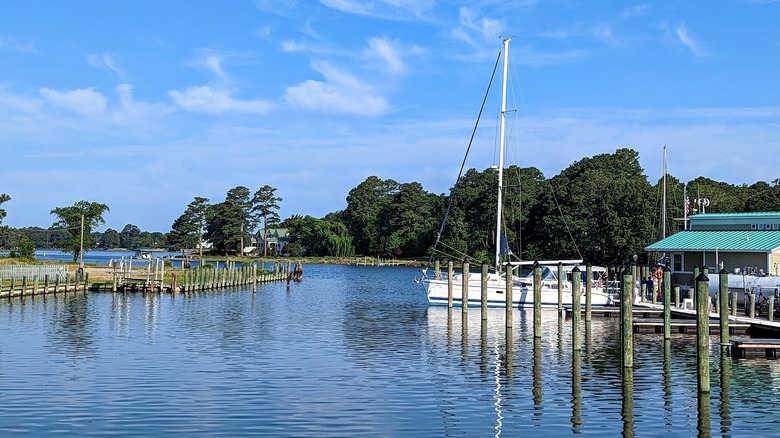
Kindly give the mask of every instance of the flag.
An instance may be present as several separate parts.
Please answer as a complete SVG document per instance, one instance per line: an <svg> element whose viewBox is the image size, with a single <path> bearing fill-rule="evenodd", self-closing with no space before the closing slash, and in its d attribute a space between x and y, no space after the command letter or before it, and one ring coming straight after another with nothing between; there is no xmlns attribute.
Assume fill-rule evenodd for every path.
<svg viewBox="0 0 780 438"><path fill-rule="evenodd" d="M684 212L686 216L689 214L690 210L690 201L688 197L687 196L685 197Z"/></svg>

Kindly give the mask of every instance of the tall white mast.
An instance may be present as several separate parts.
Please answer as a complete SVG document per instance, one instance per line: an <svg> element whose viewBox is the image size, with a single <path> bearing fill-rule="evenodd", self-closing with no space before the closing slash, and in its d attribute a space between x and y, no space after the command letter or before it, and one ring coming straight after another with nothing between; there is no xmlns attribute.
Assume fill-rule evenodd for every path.
<svg viewBox="0 0 780 438"><path fill-rule="evenodd" d="M501 245L502 205L503 179L504 157L505 136L506 114L506 94L508 66L508 49L510 38L505 38L502 43L503 57L503 69L502 92L501 110L500 133L500 145L498 171L497 213L496 232L495 264L497 272L499 269Z"/></svg>
<svg viewBox="0 0 780 438"><path fill-rule="evenodd" d="M663 186L662 209L662 216L661 220L662 228L662 239L666 239L666 205L667 175L667 164L666 149L666 145L664 145L663 152Z"/></svg>

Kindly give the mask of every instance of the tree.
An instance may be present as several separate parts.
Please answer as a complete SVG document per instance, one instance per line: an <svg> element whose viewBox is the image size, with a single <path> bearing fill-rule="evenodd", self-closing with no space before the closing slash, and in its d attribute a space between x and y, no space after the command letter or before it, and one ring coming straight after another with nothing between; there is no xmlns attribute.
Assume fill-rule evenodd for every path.
<svg viewBox="0 0 780 438"><path fill-rule="evenodd" d="M265 185L257 190L254 195L252 201L252 211L258 218L262 218L263 222L263 257L267 256L267 233L269 222L275 224L279 222L279 216L276 210L280 209L279 204L283 198L274 196L276 189L268 185Z"/></svg>
<svg viewBox="0 0 780 438"><path fill-rule="evenodd" d="M110 228L103 232L99 243L99 247L103 249L117 248L121 246L121 241L120 234L115 230Z"/></svg>
<svg viewBox="0 0 780 438"><path fill-rule="evenodd" d="M392 198L399 188L398 183L393 180L382 180L375 176L371 176L350 191L347 197L347 207L343 213L344 222L349 232L355 239L355 247L358 254L377 254L381 252L380 234L380 219L379 215L382 209Z"/></svg>
<svg viewBox="0 0 780 438"><path fill-rule="evenodd" d="M211 206L208 210L207 215L206 236L218 251L226 253L232 248L238 248L238 254L243 254L244 238L248 236L247 230L257 225L251 215L250 190L243 186L238 186L228 191L225 201Z"/></svg>
<svg viewBox="0 0 780 438"><path fill-rule="evenodd" d="M380 240L382 244L384 254L395 256L424 254L428 248L428 244L435 235L439 219L433 215L437 197L424 191L421 184L414 182L401 185L398 191L380 212Z"/></svg>
<svg viewBox="0 0 780 438"><path fill-rule="evenodd" d="M73 206L54 208L50 213L56 217L52 227L67 230L71 232L72 237L66 240L61 241L62 248L64 251L73 253L73 261L76 262L81 254L81 247L88 247L91 242L90 234L94 228L104 223L103 214L110 211L108 206L104 204L95 202L90 202L82 200L77 202Z"/></svg>
<svg viewBox="0 0 780 438"><path fill-rule="evenodd" d="M197 245L201 262L203 258L203 237L206 224L207 213L210 206L208 198L200 197L195 197L193 201L189 203L186 209L182 215L174 221L171 231L168 236L168 244L169 248L192 248Z"/></svg>
<svg viewBox="0 0 780 438"><path fill-rule="evenodd" d="M354 248L352 244L352 237L343 223L325 219L319 219L309 216L302 217L298 216L285 221L285 226L289 228L292 239L284 249L293 256L292 251L300 251L304 250L307 256L325 256L348 257L354 255Z"/></svg>
<svg viewBox="0 0 780 438"><path fill-rule="evenodd" d="M120 246L124 248L131 249L136 249L142 246L138 242L138 237L140 236L141 232L140 228L133 224L126 224L120 233Z"/></svg>
<svg viewBox="0 0 780 438"><path fill-rule="evenodd" d="M10 200L12 198L6 194L0 194L0 205ZM0 208L0 223L2 223L2 220L6 217L7 213L4 209Z"/></svg>

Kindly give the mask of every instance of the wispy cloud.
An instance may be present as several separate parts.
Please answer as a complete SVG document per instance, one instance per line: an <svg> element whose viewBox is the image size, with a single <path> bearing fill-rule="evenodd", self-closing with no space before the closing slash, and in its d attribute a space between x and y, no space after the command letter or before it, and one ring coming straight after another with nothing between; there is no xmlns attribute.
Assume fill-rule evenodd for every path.
<svg viewBox="0 0 780 438"><path fill-rule="evenodd" d="M98 116L104 114L107 107L108 99L93 88L77 89L63 92L48 88L42 88L38 91L44 99L55 106L61 107L85 116Z"/></svg>
<svg viewBox="0 0 780 438"><path fill-rule="evenodd" d="M397 40L391 40L384 38L371 38L368 42L368 48L364 51L364 55L370 59L378 59L388 71L395 75L400 75L406 72L406 68L399 48L399 44Z"/></svg>
<svg viewBox="0 0 780 438"><path fill-rule="evenodd" d="M486 17L480 17L475 10L464 7L459 8L459 26L451 31L450 34L453 39L465 42L474 47L480 47L486 42L490 42L494 43L502 34L505 24L502 20Z"/></svg>
<svg viewBox="0 0 780 438"><path fill-rule="evenodd" d="M87 56L87 63L92 66L100 69L112 72L123 78L126 77L125 72L119 67L120 63L119 55L112 53L102 53L100 54L92 54Z"/></svg>
<svg viewBox="0 0 780 438"><path fill-rule="evenodd" d="M19 52L34 54L39 52L31 42L21 42L13 38L0 37L0 49Z"/></svg>
<svg viewBox="0 0 780 438"><path fill-rule="evenodd" d="M385 99L370 85L345 72L338 69L327 62L319 61L312 63L312 67L324 77L325 81L308 80L287 89L284 99L292 108L318 111L373 116L385 113L388 109L388 105Z"/></svg>
<svg viewBox="0 0 780 438"><path fill-rule="evenodd" d="M696 57L706 57L707 55L706 51L701 47L700 43L693 38L689 33L687 28L684 23L679 25L676 29L676 34L679 41L684 46Z"/></svg>
<svg viewBox="0 0 780 438"><path fill-rule="evenodd" d="M346 13L355 15L368 16L378 18L396 20L423 19L432 10L435 5L435 0L320 0L320 3L327 7Z"/></svg>
<svg viewBox="0 0 780 438"><path fill-rule="evenodd" d="M234 97L232 91L215 89L208 86L200 86L198 87L190 87L183 91L173 90L168 92L169 96L173 99L176 105L188 111L211 114L218 114L230 112L264 114L268 113L273 109L273 105L269 102L261 100L241 100Z"/></svg>

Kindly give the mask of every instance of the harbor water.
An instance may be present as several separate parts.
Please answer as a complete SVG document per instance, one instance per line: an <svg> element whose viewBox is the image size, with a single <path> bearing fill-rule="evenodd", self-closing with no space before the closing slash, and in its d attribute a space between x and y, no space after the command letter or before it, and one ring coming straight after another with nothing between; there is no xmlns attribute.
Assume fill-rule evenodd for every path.
<svg viewBox="0 0 780 438"><path fill-rule="evenodd" d="M323 265L305 265L303 282L262 284L254 295L250 287L182 295L89 293L0 300L0 435L239 436L425 436L565 436L577 434L609 436L780 436L780 365L777 361L720 359L716 337L710 349L712 389L708 396L697 395L695 337L676 333L666 345L661 335L635 335L634 371L621 374L618 317L583 322L582 352L572 352L570 320L560 320L554 309L544 311L542 339L533 341L532 310L514 310L512 329L506 330L504 309L490 309L484 326L478 308L471 308L465 318L460 308L429 307L421 287L413 282L415 268Z"/></svg>

